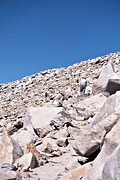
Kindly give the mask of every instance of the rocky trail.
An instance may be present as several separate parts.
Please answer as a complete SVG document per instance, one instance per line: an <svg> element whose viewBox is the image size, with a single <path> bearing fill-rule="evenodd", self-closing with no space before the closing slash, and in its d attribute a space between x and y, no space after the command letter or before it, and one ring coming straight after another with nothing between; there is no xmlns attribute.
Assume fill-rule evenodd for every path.
<svg viewBox="0 0 120 180"><path fill-rule="evenodd" d="M4 84L0 84L0 157L0 180L26 180L81 180L120 180L120 52L112 53L105 56L95 58L80 62L65 68L52 69L35 74L16 81ZM88 84L86 90L86 94L84 97L80 97L79 86L80 77L87 77Z"/></svg>

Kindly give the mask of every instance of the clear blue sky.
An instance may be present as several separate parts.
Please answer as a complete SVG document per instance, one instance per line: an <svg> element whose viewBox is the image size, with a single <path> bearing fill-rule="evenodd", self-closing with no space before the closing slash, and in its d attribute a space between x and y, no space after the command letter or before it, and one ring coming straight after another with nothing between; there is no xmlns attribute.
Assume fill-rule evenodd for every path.
<svg viewBox="0 0 120 180"><path fill-rule="evenodd" d="M100 56L105 55L112 52L120 51L120 0L0 0L0 83L3 83L20 79L25 76L29 75L45 70L53 68L65 67L86 59L92 58Z"/></svg>

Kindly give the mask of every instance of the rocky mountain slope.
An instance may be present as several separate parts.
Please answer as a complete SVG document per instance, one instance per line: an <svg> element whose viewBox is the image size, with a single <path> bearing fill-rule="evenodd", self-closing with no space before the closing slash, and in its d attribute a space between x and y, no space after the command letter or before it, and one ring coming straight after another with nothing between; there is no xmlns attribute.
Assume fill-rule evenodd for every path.
<svg viewBox="0 0 120 180"><path fill-rule="evenodd" d="M0 84L0 98L1 102L0 107L0 144L1 148L0 157L0 179L26 179L55 180L59 179L68 180L66 179L75 180L79 179L94 180L110 180L120 179L120 163L119 159L120 143L119 127L120 111L120 52L116 53L112 53L105 56L87 60L73 65L66 68L53 69L41 72L14 82L4 84ZM85 97L80 97L79 88L79 79L84 76L87 78L88 84Z"/></svg>

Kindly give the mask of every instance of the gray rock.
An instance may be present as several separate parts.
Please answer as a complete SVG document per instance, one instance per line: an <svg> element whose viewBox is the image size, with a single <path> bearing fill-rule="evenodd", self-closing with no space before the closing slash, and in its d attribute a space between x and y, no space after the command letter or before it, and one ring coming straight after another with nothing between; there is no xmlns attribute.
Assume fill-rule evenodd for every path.
<svg viewBox="0 0 120 180"><path fill-rule="evenodd" d="M21 158L17 159L15 163L14 164L16 167L20 169L26 171L24 170L29 170L30 167L32 169L38 166L38 162L34 155L31 153L26 153L28 154L24 154Z"/></svg>
<svg viewBox="0 0 120 180"><path fill-rule="evenodd" d="M78 137L77 135L74 142L73 140L73 147L78 154L86 157L90 157L93 154L98 150L99 150L101 144L103 140L106 133L107 132L103 129L105 128L101 129L102 128L95 126L97 127L91 128L87 128L82 131Z"/></svg>
<svg viewBox="0 0 120 180"><path fill-rule="evenodd" d="M102 175L102 180L119 180L120 178L120 145L119 145L108 158L103 168Z"/></svg>
<svg viewBox="0 0 120 180"><path fill-rule="evenodd" d="M107 117L116 112L119 112L120 110L120 91L117 91L117 92L108 98L101 109L100 110L96 115L94 118L94 120L92 124L93 126L95 125Z"/></svg>
<svg viewBox="0 0 120 180"><path fill-rule="evenodd" d="M93 165L90 171L88 176L83 180L91 180L96 179L94 180L100 179L102 180L102 175L103 169L105 165L105 164L112 153L113 153L117 146L119 146L120 142L120 130L119 132L120 125L120 121L118 121L118 122L106 136L104 142L103 146L100 153L99 154L96 158L93 163Z"/></svg>
<svg viewBox="0 0 120 180"><path fill-rule="evenodd" d="M120 91L120 73L113 73L115 74L111 74L111 77L110 75L106 86L106 91L111 95L116 93L116 91Z"/></svg>
<svg viewBox="0 0 120 180"><path fill-rule="evenodd" d="M101 93L99 94L98 94L94 96L89 97L82 101L77 104L77 108L79 111L79 109L83 111L84 113L84 111L93 112L94 110L94 114L95 113L100 110L100 109L103 105L105 102L107 98Z"/></svg>
<svg viewBox="0 0 120 180"><path fill-rule="evenodd" d="M82 166L79 166L68 173L66 173L68 174L64 176L63 179L64 180L78 180L83 179L84 175L85 177L89 172L91 168L91 164L89 163L86 164Z"/></svg>
<svg viewBox="0 0 120 180"><path fill-rule="evenodd" d="M13 138L18 142L21 147L23 147L23 146L32 142L36 142L34 141L38 138L35 133L35 132L32 131L28 129L23 129L23 128L19 130L12 135Z"/></svg>
<svg viewBox="0 0 120 180"><path fill-rule="evenodd" d="M59 117L59 115L63 110L63 108L61 107L32 107L28 109L28 112L31 118L30 120L32 124L35 129L44 127L49 124L52 119L57 118L57 114Z"/></svg>
<svg viewBox="0 0 120 180"><path fill-rule="evenodd" d="M12 171L6 171L8 172L0 171L0 179L3 180L16 180L17 174L16 176L16 172Z"/></svg>
<svg viewBox="0 0 120 180"><path fill-rule="evenodd" d="M29 117L28 113L26 113L23 119L23 128L20 129L11 136L18 142L21 147L22 147L27 144L31 144L29 143L33 142L38 138L37 135L36 135L30 120L30 115Z"/></svg>
<svg viewBox="0 0 120 180"><path fill-rule="evenodd" d="M113 64L114 63L110 62L108 64L104 66L98 79L96 84L94 84L93 90L93 94L96 94L100 92L105 90L108 80L108 76L114 72L114 69Z"/></svg>
<svg viewBox="0 0 120 180"><path fill-rule="evenodd" d="M17 142L12 138L9 136L7 130L4 128L2 139L2 144L0 146L1 151L0 152L0 165L3 165L5 163L9 163L11 166L15 161L15 160L22 156L23 154L23 152L21 148Z"/></svg>

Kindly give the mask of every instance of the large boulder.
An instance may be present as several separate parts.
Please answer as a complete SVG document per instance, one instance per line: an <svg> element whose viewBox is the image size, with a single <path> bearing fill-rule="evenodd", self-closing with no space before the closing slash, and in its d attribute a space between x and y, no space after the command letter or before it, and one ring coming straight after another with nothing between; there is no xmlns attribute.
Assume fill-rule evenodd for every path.
<svg viewBox="0 0 120 180"><path fill-rule="evenodd" d="M96 114L92 123L93 126L105 119L107 117L116 112L119 112L120 110L120 91L117 91L116 93L109 97L106 101L103 106L97 114Z"/></svg>
<svg viewBox="0 0 120 180"><path fill-rule="evenodd" d="M106 99L106 95L105 97L102 93L100 93L94 96L92 96L83 100L84 101L80 101L77 105L78 110L82 112L82 111L85 112L85 111L88 112L93 112L94 110L94 113L98 112L103 105L107 98Z"/></svg>
<svg viewBox="0 0 120 180"><path fill-rule="evenodd" d="M120 91L120 79L109 79L106 87L106 91L111 95L116 93L116 91Z"/></svg>
<svg viewBox="0 0 120 180"><path fill-rule="evenodd" d="M12 138L9 135L6 129L4 128L3 134L2 137L2 144L0 146L0 165L3 165L5 163L9 163L11 166L15 161L16 159L20 158L23 154L23 152L21 148L17 142Z"/></svg>
<svg viewBox="0 0 120 180"><path fill-rule="evenodd" d="M108 160L108 159L114 151L116 148L116 147L120 145L120 130L119 132L120 126L120 121L118 121L118 122L106 136L104 142L103 146L99 154L96 158L93 163L93 165L90 171L88 176L85 178L82 179L87 180L94 180L92 179L96 180L98 179L103 180L102 178L103 170L105 166L105 164Z"/></svg>
<svg viewBox="0 0 120 180"><path fill-rule="evenodd" d="M28 113L30 117L30 122L31 120L32 125L35 129L42 128L51 123L50 122L50 121L58 117L63 110L63 108L61 107L54 107L50 106L52 107L32 107L28 108Z"/></svg>
<svg viewBox="0 0 120 180"><path fill-rule="evenodd" d="M23 122L23 128L20 129L11 136L18 142L21 147L25 146L25 145L30 143L36 140L37 136L34 131L33 127L30 121L30 117L26 112Z"/></svg>
<svg viewBox="0 0 120 180"><path fill-rule="evenodd" d="M98 123L92 127L91 126L82 130L79 136L76 136L74 145L73 146L73 147L76 151L79 154L88 157L92 156L94 153L98 151L101 146L102 142L103 143L106 133L108 133L119 120L120 118L120 114L118 113L114 113L102 120Z"/></svg>
<svg viewBox="0 0 120 180"><path fill-rule="evenodd" d="M93 128L90 127L83 130L81 132L79 136L76 136L75 142L73 142L73 147L78 154L86 157L91 157L95 152L99 150L100 146L100 145L102 142L106 132L104 128L102 126L101 128L97 126Z"/></svg>
<svg viewBox="0 0 120 180"><path fill-rule="evenodd" d="M120 90L120 72L117 73L113 73L109 76L108 77L108 81L106 87L106 91L111 95L117 93L115 92Z"/></svg>
<svg viewBox="0 0 120 180"><path fill-rule="evenodd" d="M18 142L21 147L22 147L27 144L31 144L30 143L35 141L37 138L36 134L35 133L35 132L25 129L23 129L23 128L19 130L12 135L13 138Z"/></svg>
<svg viewBox="0 0 120 180"><path fill-rule="evenodd" d="M114 68L112 63L110 61L107 65L103 66L103 68L99 77L97 81L93 86L93 94L97 94L103 91L105 91L106 86L109 78L108 76L114 72Z"/></svg>
<svg viewBox="0 0 120 180"><path fill-rule="evenodd" d="M120 180L120 145L119 145L108 158L103 168L102 175L102 179L105 180Z"/></svg>

